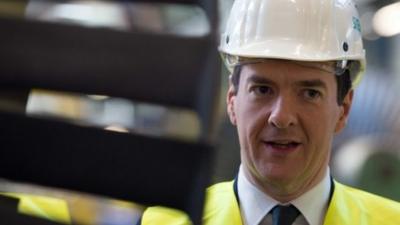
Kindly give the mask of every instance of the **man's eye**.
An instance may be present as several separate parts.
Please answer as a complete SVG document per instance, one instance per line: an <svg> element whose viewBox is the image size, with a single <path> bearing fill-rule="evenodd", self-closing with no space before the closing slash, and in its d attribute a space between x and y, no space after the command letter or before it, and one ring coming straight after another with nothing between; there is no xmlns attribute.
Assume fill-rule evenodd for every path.
<svg viewBox="0 0 400 225"><path fill-rule="evenodd" d="M251 91L255 93L255 94L259 96L268 95L272 92L272 89L270 87L266 86L255 86L251 88Z"/></svg>
<svg viewBox="0 0 400 225"><path fill-rule="evenodd" d="M321 92L317 90L312 89L308 89L304 91L304 96L306 99L313 100L318 98L322 96Z"/></svg>

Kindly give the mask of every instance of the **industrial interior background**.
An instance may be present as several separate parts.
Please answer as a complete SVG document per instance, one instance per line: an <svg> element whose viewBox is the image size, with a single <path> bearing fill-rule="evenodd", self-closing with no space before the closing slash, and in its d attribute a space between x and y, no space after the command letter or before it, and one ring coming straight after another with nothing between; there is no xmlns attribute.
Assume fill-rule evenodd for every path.
<svg viewBox="0 0 400 225"><path fill-rule="evenodd" d="M367 72L356 92L351 114L347 128L335 139L330 170L335 178L347 184L400 201L400 106L398 98L400 87L400 2L389 0L357 0L362 26L365 48L367 52ZM61 118L74 123L89 124L118 132L135 132L158 136L166 136L189 140L197 139L201 124L192 112L175 108L170 108L106 96L88 95L77 93L64 93L38 89L31 91L26 105L18 106L2 102L0 106L24 111L28 115L42 115ZM187 36L201 36L209 31L204 13L197 7L178 5L131 3L127 1L55 1L32 0L28 1L0 1L0 15L4 17L15 17L31 20L47 21L53 23L67 23L91 27L103 27L125 31L137 29L158 33L169 33ZM56 190L35 185L19 184L4 180L0 185L2 191L16 190L29 193L43 194L68 199L73 220L83 224L132 224L141 209L132 203L79 193ZM222 66L222 87L219 108L219 127L217 137L217 156L213 176L213 182L233 179L236 175L239 162L239 147L235 130L226 117L225 102L225 92L227 87L228 73ZM220 28L223 29L227 15L233 0L219 0Z"/></svg>

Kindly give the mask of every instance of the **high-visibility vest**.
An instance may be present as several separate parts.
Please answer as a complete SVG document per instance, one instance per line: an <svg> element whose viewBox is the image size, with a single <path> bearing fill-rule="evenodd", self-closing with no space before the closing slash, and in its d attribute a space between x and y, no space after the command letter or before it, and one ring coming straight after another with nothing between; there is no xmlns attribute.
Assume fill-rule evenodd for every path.
<svg viewBox="0 0 400 225"><path fill-rule="evenodd" d="M325 217L324 225L400 225L400 203L387 199L356 189L346 186L335 181L334 184L335 186L332 198ZM234 193L233 182L223 182L210 187L207 191L206 200L203 218L203 225L243 225L238 202ZM142 219L142 225L189 225L191 222L186 215L176 210L169 209L162 207L150 207L144 213Z"/></svg>
<svg viewBox="0 0 400 225"><path fill-rule="evenodd" d="M19 199L18 208L18 212L22 214L39 217L48 220L60 223L66 224L70 224L71 220L69 212L67 203L65 200L56 198L34 195L30 194L14 193L0 193L2 195L11 197Z"/></svg>

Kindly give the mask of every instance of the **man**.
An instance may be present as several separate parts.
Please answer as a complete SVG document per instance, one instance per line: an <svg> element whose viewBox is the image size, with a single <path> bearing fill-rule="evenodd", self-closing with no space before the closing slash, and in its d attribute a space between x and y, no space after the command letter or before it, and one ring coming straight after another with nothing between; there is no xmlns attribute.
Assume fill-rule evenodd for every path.
<svg viewBox="0 0 400 225"><path fill-rule="evenodd" d="M203 223L209 225L255 225L280 224L313 225L400 224L400 204L338 183L330 177L328 165L333 137L345 127L353 97L353 89L359 81L365 69L365 53L363 48L359 18L354 4L349 0L236 0L228 20L226 32L222 36L220 49L228 68L232 72L227 98L227 109L230 120L237 129L240 143L241 165L237 179L233 182L219 183L208 189ZM141 224L189 224L187 218L174 211L159 207L151 207L145 211Z"/></svg>

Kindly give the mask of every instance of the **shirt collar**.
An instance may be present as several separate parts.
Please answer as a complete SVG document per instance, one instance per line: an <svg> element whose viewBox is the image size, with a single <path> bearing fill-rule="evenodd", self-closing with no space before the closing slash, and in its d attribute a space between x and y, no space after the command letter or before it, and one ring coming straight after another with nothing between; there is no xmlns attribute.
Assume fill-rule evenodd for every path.
<svg viewBox="0 0 400 225"><path fill-rule="evenodd" d="M296 208L300 211L307 221L309 225L318 225L323 223L328 206L329 202L331 185L329 168L328 168L324 177L318 184L308 191L290 203L297 207Z"/></svg>
<svg viewBox="0 0 400 225"><path fill-rule="evenodd" d="M279 202L265 194L255 186L249 182L244 173L242 166L240 166L238 176L238 195L240 202L240 206L243 222L248 225L259 224L263 217Z"/></svg>
<svg viewBox="0 0 400 225"><path fill-rule="evenodd" d="M247 179L241 166L240 165L238 176L238 195L240 202L240 206L243 222L248 225L258 224L264 217L275 205L279 204L279 202L260 190ZM297 207L305 218L309 225L318 225L323 223L329 200L329 196L331 185L330 180L329 169L328 167L324 179L307 192L302 195L298 198L290 202L292 204Z"/></svg>

